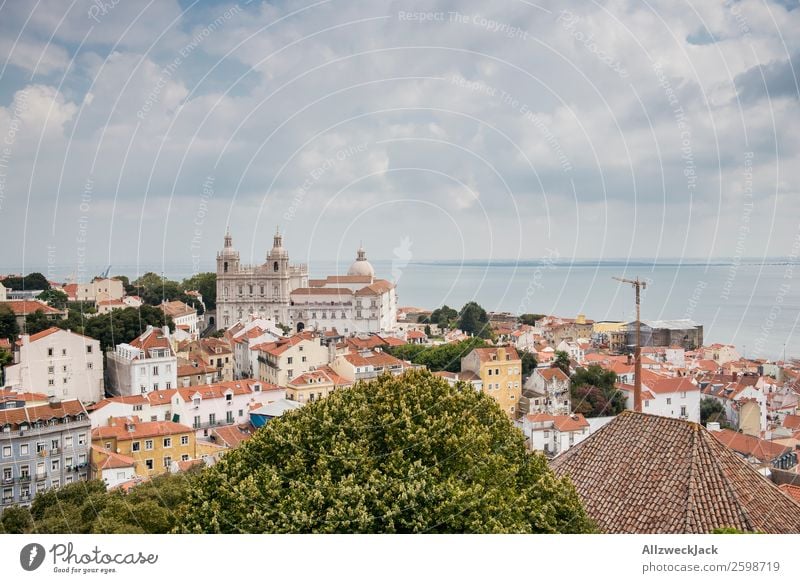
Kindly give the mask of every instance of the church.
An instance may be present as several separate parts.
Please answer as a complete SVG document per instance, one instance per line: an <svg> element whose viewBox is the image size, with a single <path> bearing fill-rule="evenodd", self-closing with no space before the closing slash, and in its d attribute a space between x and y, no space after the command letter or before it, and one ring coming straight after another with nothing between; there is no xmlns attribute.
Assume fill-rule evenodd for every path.
<svg viewBox="0 0 800 583"><path fill-rule="evenodd" d="M239 321L247 321L253 316L269 318L277 323L287 325L294 331L308 330L333 331L345 336L369 333L390 333L397 327L397 297L394 283L383 279L376 279L374 269L366 257L363 247L358 249L356 258L346 275L329 276L324 279L309 279L307 264L290 265L288 253L283 247L282 235L276 231L272 248L263 265L241 265L239 253L233 246L231 234L226 232L223 250L217 254L217 317L220 325L227 328Z"/></svg>

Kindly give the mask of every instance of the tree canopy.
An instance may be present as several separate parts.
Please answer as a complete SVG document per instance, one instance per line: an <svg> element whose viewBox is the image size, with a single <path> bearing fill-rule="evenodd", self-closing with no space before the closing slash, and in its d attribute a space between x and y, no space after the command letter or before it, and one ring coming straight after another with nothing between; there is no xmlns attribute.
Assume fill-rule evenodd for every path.
<svg viewBox="0 0 800 583"><path fill-rule="evenodd" d="M0 338L12 340L16 339L19 333L19 329L15 314L12 309L5 305L0 304Z"/></svg>
<svg viewBox="0 0 800 583"><path fill-rule="evenodd" d="M541 314L533 314L528 313L522 314L518 317L518 323L534 326L536 321L545 317L545 315Z"/></svg>
<svg viewBox="0 0 800 583"><path fill-rule="evenodd" d="M22 277L11 277L5 278L2 282L3 286L12 290L47 290L51 287L46 277L42 273L34 272Z"/></svg>
<svg viewBox="0 0 800 583"><path fill-rule="evenodd" d="M721 427L725 428L730 426L724 407L720 401L710 397L704 397L700 403L700 411L701 423L704 425L709 422L716 422L720 423Z"/></svg>
<svg viewBox="0 0 800 583"><path fill-rule="evenodd" d="M560 368L565 374L569 376L570 372L570 358L569 354L565 351L556 350L554 354L554 359L551 366L556 368Z"/></svg>
<svg viewBox="0 0 800 583"><path fill-rule="evenodd" d="M325 532L401 533L472 532L559 533L590 532L593 528L570 481L554 476L542 455L526 453L523 434L514 428L492 398L462 383L455 387L421 369L398 377L385 375L370 383L361 383L271 421L244 444L225 455L219 463L201 472L193 483L176 528L178 532L260 533Z"/></svg>
<svg viewBox="0 0 800 583"><path fill-rule="evenodd" d="M166 278L152 272L148 272L133 281L130 287L140 296L145 303L154 306L158 306L164 301L170 301L179 300L197 309L199 314L203 313L203 307L194 296L188 295L187 291L199 291L203 297L203 301L208 309L214 309L216 298L216 275L210 272L197 274L180 282Z"/></svg>
<svg viewBox="0 0 800 583"><path fill-rule="evenodd" d="M489 325L489 319L486 311L477 302L469 302L464 305L459 313L458 326L461 330L472 335L484 338L489 338L493 335Z"/></svg>
<svg viewBox="0 0 800 583"><path fill-rule="evenodd" d="M63 309L67 307L68 301L68 295L62 291L51 288L41 293L37 298L45 302L50 306L57 309Z"/></svg>
<svg viewBox="0 0 800 583"><path fill-rule="evenodd" d="M408 344L390 348L386 351L398 358L409 361L415 364L425 365L431 371L442 371L457 372L461 371L460 360L475 348L486 347L486 342L479 338L470 338L463 341L438 345L428 345Z"/></svg>
<svg viewBox="0 0 800 583"><path fill-rule="evenodd" d="M580 413L587 417L592 417L616 415L625 410L626 398L624 393L616 388L616 374L612 371L603 368L597 365L591 365L586 368L579 368L571 378L571 395L573 408L576 413Z"/></svg>
<svg viewBox="0 0 800 583"><path fill-rule="evenodd" d="M536 368L538 364L536 357L534 354L526 350L520 350L520 356L522 363L522 377L527 378Z"/></svg>

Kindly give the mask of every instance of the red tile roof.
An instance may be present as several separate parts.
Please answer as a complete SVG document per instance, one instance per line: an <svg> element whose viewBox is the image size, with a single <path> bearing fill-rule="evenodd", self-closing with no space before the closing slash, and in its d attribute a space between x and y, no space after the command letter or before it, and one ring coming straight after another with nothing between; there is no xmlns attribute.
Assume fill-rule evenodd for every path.
<svg viewBox="0 0 800 583"><path fill-rule="evenodd" d="M559 368L555 367L548 368L537 368L534 373L542 376L545 380L549 382L555 379L562 381L568 381L569 377Z"/></svg>
<svg viewBox="0 0 800 583"><path fill-rule="evenodd" d="M570 477L590 517L605 533L709 533L718 528L733 527L746 531L760 531L766 533L800 533L800 506L782 493L778 488L697 423L625 411L595 433L554 459L551 466L557 475Z"/></svg>
<svg viewBox="0 0 800 583"><path fill-rule="evenodd" d="M661 378L655 381L650 380L644 383L651 392L658 394L665 394L683 392L691 392L700 390L698 386L692 383L690 379L685 377L676 377L674 378Z"/></svg>
<svg viewBox="0 0 800 583"><path fill-rule="evenodd" d="M507 356L506 361L519 360L519 356L515 348L511 346L503 346L505 347L486 348L476 348L471 352L475 352L478 356L480 362L506 362L495 359L498 358L498 351L502 348L505 350Z"/></svg>
<svg viewBox="0 0 800 583"><path fill-rule="evenodd" d="M800 486L793 485L787 484L783 484L779 486L782 491L793 499L800 504Z"/></svg>
<svg viewBox="0 0 800 583"><path fill-rule="evenodd" d="M785 417L783 422L783 426L793 431L800 430L800 415L796 415L790 414Z"/></svg>
<svg viewBox="0 0 800 583"><path fill-rule="evenodd" d="M92 429L92 439L98 439L115 438L122 441L152 437L191 433L194 431L191 427L177 423L169 421L141 422L139 418L135 417L122 417L112 418L109 425ZM129 431L127 425L133 423L133 430Z"/></svg>
<svg viewBox="0 0 800 583"><path fill-rule="evenodd" d="M39 300L12 300L10 301L0 302L0 305L4 305L8 307L18 316L24 316L32 314L38 311L42 311L45 315L65 315L64 311L56 309Z"/></svg>
<svg viewBox="0 0 800 583"><path fill-rule="evenodd" d="M740 433L728 429L724 429L720 431L714 431L710 433L722 443L731 449L743 455L754 457L760 461L765 463L779 457L785 453L789 452L792 448L773 442L760 439L760 438Z"/></svg>

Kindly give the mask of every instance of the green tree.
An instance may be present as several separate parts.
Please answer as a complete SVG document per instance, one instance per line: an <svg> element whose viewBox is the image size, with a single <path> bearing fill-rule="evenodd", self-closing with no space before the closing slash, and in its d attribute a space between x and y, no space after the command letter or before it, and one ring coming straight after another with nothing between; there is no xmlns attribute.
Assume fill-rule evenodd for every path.
<svg viewBox="0 0 800 583"><path fill-rule="evenodd" d="M434 310L433 311L424 323L433 323L444 329L452 327L459 315L458 311L444 304L442 307Z"/></svg>
<svg viewBox="0 0 800 583"><path fill-rule="evenodd" d="M51 287L48 280L42 273L34 272L22 277L11 277L4 279L2 283L7 289L18 290L47 290Z"/></svg>
<svg viewBox="0 0 800 583"><path fill-rule="evenodd" d="M538 364L536 357L534 354L526 350L520 350L520 356L522 363L522 377L527 378L536 368Z"/></svg>
<svg viewBox="0 0 800 583"><path fill-rule="evenodd" d="M429 338L432 334L432 330L430 325L426 324L424 327L424 332Z"/></svg>
<svg viewBox="0 0 800 583"><path fill-rule="evenodd" d="M67 294L59 290L53 289L51 288L41 293L37 298L45 302L51 307L62 310L67 307L68 302L68 298Z"/></svg>
<svg viewBox="0 0 800 583"><path fill-rule="evenodd" d="M52 320L40 309L32 313L25 316L25 333L32 335L47 329L56 325L57 321Z"/></svg>
<svg viewBox="0 0 800 583"><path fill-rule="evenodd" d="M139 336L145 331L148 325L155 327L169 326L170 330L174 330L174 324L171 318L165 315L158 307L143 305L138 308L117 309L105 314L98 315L84 320L83 329L84 334L100 341L101 348L105 349L113 347L121 343L127 343Z"/></svg>
<svg viewBox="0 0 800 583"><path fill-rule="evenodd" d="M597 365L592 365L586 368L579 368L571 378L571 395L573 411L580 413L587 417L593 417L615 415L624 410L626 402L625 394L616 388L616 374L612 371L603 368Z"/></svg>
<svg viewBox="0 0 800 583"><path fill-rule="evenodd" d="M570 358L568 353L564 351L557 350L555 353L555 357L551 365L552 367L559 368L567 375L569 376L570 372Z"/></svg>
<svg viewBox="0 0 800 583"><path fill-rule="evenodd" d="M522 533L592 532L592 526L570 481L554 476L542 455L526 453L523 435L510 422L492 398L462 383L455 387L421 369L398 377L385 375L370 383L361 383L271 421L243 445L225 455L220 462L199 474L178 522L179 532L262 533L300 532L431 533L505 532Z"/></svg>
<svg viewBox="0 0 800 583"><path fill-rule="evenodd" d="M491 338L492 334L489 324L489 319L486 311L480 305L475 302L469 302L462 307L459 314L458 327L463 331L478 337L487 338Z"/></svg>
<svg viewBox="0 0 800 583"><path fill-rule="evenodd" d="M727 417L724 407L719 401L710 397L704 397L700 403L700 411L701 423L704 425L709 422L718 422L723 427L729 427L729 423Z"/></svg>
<svg viewBox="0 0 800 583"><path fill-rule="evenodd" d="M216 308L216 274L212 272L205 272L196 274L189 278L183 280L181 284L181 288L184 292L189 291L197 291L203 296L203 301L206 305L207 309L212 310Z"/></svg>
<svg viewBox="0 0 800 583"><path fill-rule="evenodd" d="M33 523L32 517L28 508L20 506L12 506L7 508L3 511L0 523L3 532L9 534L23 534L30 531Z"/></svg>
<svg viewBox="0 0 800 583"><path fill-rule="evenodd" d="M14 312L6 305L0 303L0 338L5 338L12 341L17 338L19 331L19 327Z"/></svg>
<svg viewBox="0 0 800 583"><path fill-rule="evenodd" d="M386 351L398 358L417 364L426 366L431 371L439 371L460 372L460 360L475 348L486 347L486 342L479 338L470 338L463 341L432 346L412 344L408 344L390 348Z"/></svg>

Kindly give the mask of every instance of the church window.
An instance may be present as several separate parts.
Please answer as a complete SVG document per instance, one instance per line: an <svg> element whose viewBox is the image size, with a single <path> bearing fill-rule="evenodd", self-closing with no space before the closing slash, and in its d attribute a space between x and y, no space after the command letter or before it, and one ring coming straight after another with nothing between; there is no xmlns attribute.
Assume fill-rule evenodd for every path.
<svg viewBox="0 0 800 583"><path fill-rule="evenodd" d="M249 295L252 295L253 293L253 286L251 283L249 286Z"/></svg>
<svg viewBox="0 0 800 583"><path fill-rule="evenodd" d="M243 287L244 286L240 285L238 287L238 294L241 296L243 293Z"/></svg>
<svg viewBox="0 0 800 583"><path fill-rule="evenodd" d="M265 292L265 288L264 285L261 285L260 288L260 294L263 296Z"/></svg>
<svg viewBox="0 0 800 583"><path fill-rule="evenodd" d="M273 288L273 294L276 298L279 294L279 287L278 285L274 285Z"/></svg>
<svg viewBox="0 0 800 583"><path fill-rule="evenodd" d="M223 297L227 297L228 295L228 288L226 285L223 289Z"/></svg>
<svg viewBox="0 0 800 583"><path fill-rule="evenodd" d="M276 260L273 265L273 269L275 272L279 271L279 264Z"/></svg>
<svg viewBox="0 0 800 583"><path fill-rule="evenodd" d="M226 273L228 272L228 263L226 260L223 265L223 272Z"/></svg>

